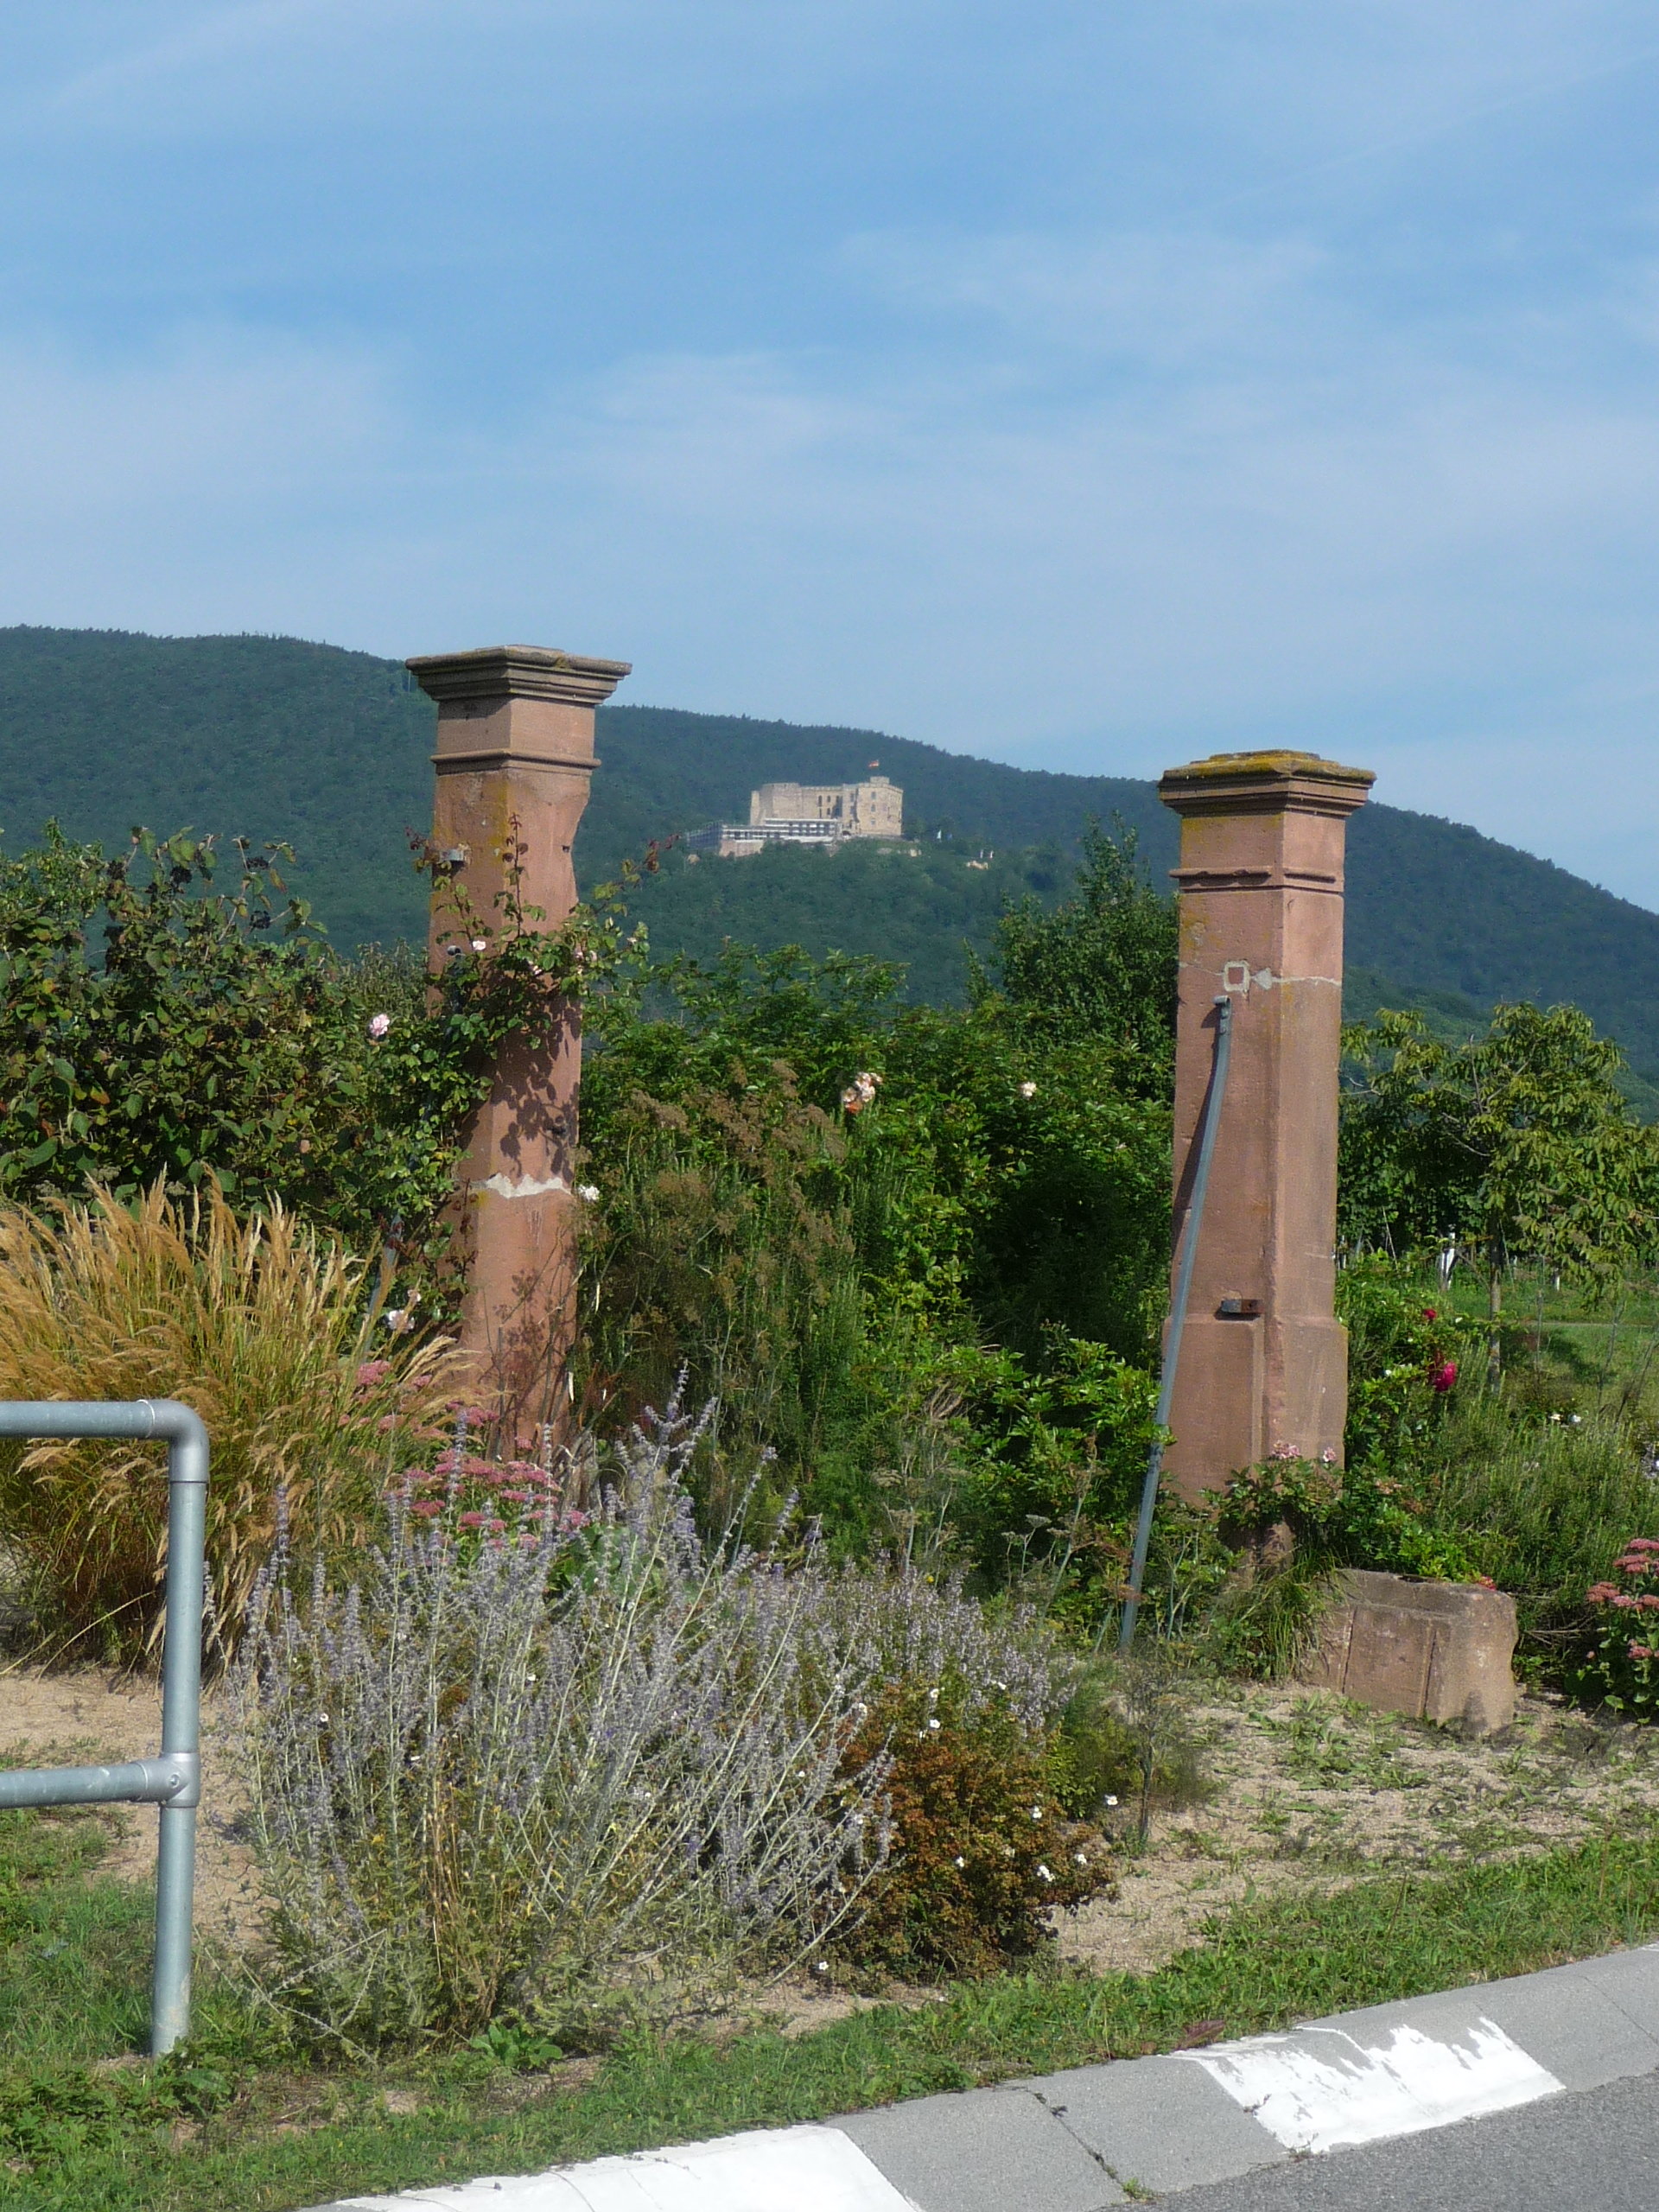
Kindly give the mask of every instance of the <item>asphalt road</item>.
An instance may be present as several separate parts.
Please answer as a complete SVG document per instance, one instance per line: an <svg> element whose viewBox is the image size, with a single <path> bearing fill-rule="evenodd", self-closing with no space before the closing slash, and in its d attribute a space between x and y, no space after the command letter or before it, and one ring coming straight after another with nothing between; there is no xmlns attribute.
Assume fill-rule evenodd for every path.
<svg viewBox="0 0 1659 2212"><path fill-rule="evenodd" d="M1659 2212L1659 2080L1650 2075L1619 2081L1604 2088L1546 2098L1529 2106L1423 2133L1297 2160L1224 2183L1194 2188L1166 2201L1186 2212Z"/></svg>

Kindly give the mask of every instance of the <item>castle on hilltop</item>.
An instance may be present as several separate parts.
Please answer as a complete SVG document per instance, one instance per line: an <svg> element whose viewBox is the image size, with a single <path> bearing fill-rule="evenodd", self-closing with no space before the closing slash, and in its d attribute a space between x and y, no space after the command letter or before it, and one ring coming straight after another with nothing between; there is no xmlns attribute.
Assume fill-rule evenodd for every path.
<svg viewBox="0 0 1659 2212"><path fill-rule="evenodd" d="M814 786L793 782L768 782L752 792L747 824L719 823L690 836L684 841L689 853L736 857L758 853L765 845L779 843L831 849L852 838L897 840L903 836L903 790L874 772L862 782Z"/></svg>

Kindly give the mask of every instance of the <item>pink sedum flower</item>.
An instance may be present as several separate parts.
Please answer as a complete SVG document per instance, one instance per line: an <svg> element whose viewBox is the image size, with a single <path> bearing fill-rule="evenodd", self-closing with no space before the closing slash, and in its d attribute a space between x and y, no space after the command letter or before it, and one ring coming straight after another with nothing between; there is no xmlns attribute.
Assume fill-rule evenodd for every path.
<svg viewBox="0 0 1659 2212"><path fill-rule="evenodd" d="M378 1041L385 1039L389 1033L391 1024L390 1014L379 1013L372 1016L368 1024L368 1033L371 1039Z"/></svg>

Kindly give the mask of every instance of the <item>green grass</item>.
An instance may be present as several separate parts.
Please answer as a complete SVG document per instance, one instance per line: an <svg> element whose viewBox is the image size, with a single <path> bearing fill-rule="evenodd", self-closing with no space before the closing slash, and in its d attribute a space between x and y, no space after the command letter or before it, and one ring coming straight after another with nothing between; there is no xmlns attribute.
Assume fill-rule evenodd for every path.
<svg viewBox="0 0 1659 2212"><path fill-rule="evenodd" d="M111 1836L107 1819L87 1812L0 1815L0 2067L40 2050L72 2061L131 2047L147 2031L147 1966L152 1932L153 1903L141 1892L94 1875Z"/></svg>
<svg viewBox="0 0 1659 2212"><path fill-rule="evenodd" d="M1649 1937L1659 1928L1659 1826L1505 1866L1363 1882L1328 1901L1283 1898L1237 1910L1204 1944L1147 1977L1034 1974L965 1986L913 2012L885 2006L793 2041L759 2029L721 2043L687 2036L632 2041L581 2082L516 2077L479 2053L353 2070L308 2069L270 2043L224 1990L203 1992L198 2043L172 2063L103 2069L86 2063L96 2031L130 2050L141 2031L147 1944L138 1937L143 1900L91 1878L70 1823L29 1862L19 1815L0 1835L25 1913L10 1917L1 1968L8 2045L0 2066L0 2205L37 2212L189 2212L287 2208L488 2172L511 2172L730 2131L821 2118L848 2109L1044 2070L1171 2049L1204 2022L1241 2034L1340 2009L1529 1970ZM84 2019L66 1999L71 1970L54 1945L72 1929L101 1961L85 1985L94 1994ZM389 2112L388 2092L421 2110Z"/></svg>

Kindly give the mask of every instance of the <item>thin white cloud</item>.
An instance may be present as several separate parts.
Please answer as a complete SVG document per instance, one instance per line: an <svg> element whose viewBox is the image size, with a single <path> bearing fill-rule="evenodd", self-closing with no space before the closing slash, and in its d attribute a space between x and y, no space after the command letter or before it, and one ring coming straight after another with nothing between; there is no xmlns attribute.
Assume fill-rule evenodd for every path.
<svg viewBox="0 0 1659 2212"><path fill-rule="evenodd" d="M1638 840L1659 840L1659 791L1639 771L1659 680L1659 411L1649 378L1659 299L1645 136L1605 184L1583 185L1603 147L1568 127L1592 85L1626 99L1637 76L1608 76L1654 29L1647 0L1478 0L1462 11L1411 0L1184 0L1137 13L1079 0L264 0L198 7L62 0L57 39L0 24L1 181L12 245L0 315L0 619L297 632L400 653L522 635L635 660L635 697L872 725L1031 763L1133 772L1268 731L1370 759L1390 798L1466 817L1651 899Z"/></svg>
<svg viewBox="0 0 1659 2212"><path fill-rule="evenodd" d="M246 131L314 134L321 124L352 126L371 139L413 124L469 127L512 117L555 132L588 134L607 115L728 111L769 100L822 97L828 86L866 74L944 10L944 0L213 0L191 7L109 5L109 0L65 0L61 36L54 45L32 38L33 68L10 71L11 121L31 138L74 137L92 130L140 143L227 139Z"/></svg>
<svg viewBox="0 0 1659 2212"><path fill-rule="evenodd" d="M1330 249L1294 234L1251 242L1211 232L1165 232L1082 238L1030 233L971 238L868 232L847 240L842 257L849 272L896 307L912 314L981 319L1014 340L1021 354L1037 352L1064 365L1077 353L1137 361L1154 368L1186 364L1225 350L1236 359L1282 350L1281 317L1300 315L1302 297L1331 263Z"/></svg>

